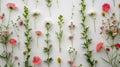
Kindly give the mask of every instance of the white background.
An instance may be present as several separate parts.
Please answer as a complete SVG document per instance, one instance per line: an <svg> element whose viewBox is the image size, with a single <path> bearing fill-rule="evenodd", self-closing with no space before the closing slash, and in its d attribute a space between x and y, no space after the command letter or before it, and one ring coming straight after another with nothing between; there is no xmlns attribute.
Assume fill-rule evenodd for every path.
<svg viewBox="0 0 120 67"><path fill-rule="evenodd" d="M80 33L82 32L82 28L80 24L81 22L81 15L79 10L81 9L80 2L80 0L73 0L73 2L75 6L74 11L74 15L73 19L71 19L72 9L72 0L59 0L59 8L57 7L56 0L53 0L52 3L51 11L52 15L50 18L49 13L45 0L39 0L38 7L37 9L40 11L40 15L38 19L37 20L37 29L41 30L42 32L42 36L40 36L39 41L39 47L37 47L36 42L36 36L34 32L37 30L35 29L34 28L34 23L33 19L35 19L30 15L30 26L32 28L31 35L33 36L33 40L31 44L31 46L32 48L30 61L31 65L33 65L32 60L33 56L40 56L42 60L43 61L47 58L47 56L43 51L43 49L46 45L44 41L45 39L45 35L46 31L44 25L46 20L51 20L52 26L50 33L50 39L53 46L50 57L53 57L54 61L52 62L51 67L59 67L57 62L56 59L56 58L60 56L62 59L62 66L60 67L69 67L69 65L67 62L67 61L69 58L68 49L71 44L71 43L68 38L68 37L70 33L68 26L69 25L71 20L73 20L76 27L74 32L75 36L74 41L74 46L78 52L76 61L75 62L76 65L83 64L83 67L89 67L83 54L85 50L82 47L82 40L80 39L81 35ZM102 19L103 19L101 15L102 10L100 9L103 7L101 7L103 3L107 3L111 4L111 7L110 12L116 12L116 14L120 14L118 13L119 9L118 10L117 5L120 1L120 0L116 0L116 5L114 8L112 0L95 0L94 8L92 5L92 0L86 0L87 7L86 12L86 16L88 11L89 12L91 10L95 10L96 14L96 27L97 29L95 33L94 30L93 21L88 15L86 22L89 27L89 34L90 38L92 38L91 50L93 50L93 58L97 59L98 61L97 67L110 67L108 64L101 60L101 57L106 57L102 51L99 53L96 52L95 49L96 44L100 41L106 42L102 39L101 35L99 35L100 30L99 28L101 24ZM12 2L16 4L17 8L17 10L12 12L11 20L12 20L17 23L16 19L17 19L18 16L22 16L24 3L22 0L2 0L2 12L0 13L5 13L5 19L6 23L8 18L8 13L9 11L6 5L8 2ZM24 67L24 59L23 52L25 49L24 40L25 42L24 31L25 31L24 27L19 27L20 31L18 31L18 32L20 36L20 48L19 50L17 46L15 46L14 56L18 55L19 59L14 66L15 67ZM61 47L62 45L62 51L63 52L59 53L58 48L58 43L57 38L55 34L55 31L59 31L59 28L57 23L58 19L57 17L61 14L63 15L64 22L63 29L64 32ZM32 11L36 10L35 5L35 0L28 0L28 4L29 12L31 15ZM42 63L36 66L37 67L48 67L46 66L48 65L43 62ZM0 61L0 65L3 65L4 63L1 59ZM10 37L17 38L15 34L14 35ZM2 45L0 45L1 52L2 52ZM20 62L20 66L17 65L18 62ZM13 29L14 31L14 28Z"/></svg>

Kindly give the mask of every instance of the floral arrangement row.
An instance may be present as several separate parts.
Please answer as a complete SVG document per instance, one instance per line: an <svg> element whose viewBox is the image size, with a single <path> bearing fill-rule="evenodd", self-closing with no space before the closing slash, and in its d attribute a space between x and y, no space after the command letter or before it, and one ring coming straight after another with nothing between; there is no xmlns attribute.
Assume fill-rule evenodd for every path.
<svg viewBox="0 0 120 67"><path fill-rule="evenodd" d="M27 4L27 2L25 7L24 5L24 10L23 15L18 17L17 22L19 23L14 23L14 22L11 18L12 11L14 11L19 8L13 3L7 3L6 6L8 7L9 11L9 17L7 22L4 21L6 16L4 13L1 13L0 18L1 21L0 26L0 43L1 43L3 47L3 51L0 55L0 58L4 61L5 61L4 67L14 67L15 62L19 59L19 57L14 55L14 47L15 47L17 43L19 47L18 47L20 50L20 38L18 33L16 32L19 31L19 26L23 26L25 28L24 37L25 35L25 40L24 45L25 43L25 49L23 52L24 58L25 56L24 62L24 66L27 67L33 67L29 62L30 62L31 54L32 46L31 48L31 43L33 39L33 38L31 35L31 31L32 29L29 24L30 23L29 18L29 7L28 9ZM116 19L116 14L114 13L110 13L110 9L111 7L109 3L104 3L102 6L103 13L102 11L101 15L106 19L102 20L102 26L100 27L101 31L100 34L104 37L107 44L101 41L96 45L96 51L99 52L103 49L105 54L106 54L107 58L102 58L102 60L109 64L109 65L113 67L118 67L119 65L119 61L120 55L119 51L120 45L118 38L119 40L119 35L120 31L119 24L120 21ZM81 38L83 41L83 47L85 51L84 55L88 64L89 67L97 67L97 64L99 61L93 58L93 50L90 49L90 46L92 42L92 39L88 36L89 28L86 23L86 18L87 16L85 14L86 7L85 0L81 0L81 8L80 12L81 16L81 25L82 27ZM75 48L73 44L74 44L74 32L75 26L73 21L69 22L72 24L68 25L70 31L70 35L68 37L71 43L71 45L68 50L68 54L70 57L69 61L68 59L68 65L69 63L70 67L77 67L77 66L75 63L77 56L77 52L78 52ZM46 34L45 33L46 39L44 40L46 45L43 49L44 53L48 56L47 57L44 61L48 66L49 67L50 67L50 65L54 60L51 56L52 45L49 38L51 33L50 34L51 26L52 26L50 22L48 20L45 24ZM63 15L59 15L58 18L58 23L59 31L57 31L55 32L59 47L59 52L61 52L61 44L64 32L63 25L64 27L64 19ZM34 67L39 64L42 62L42 58L41 58L38 56L34 56L32 61L34 65ZM37 39L37 46L39 46L38 40L41 35L42 35L42 31L38 30L34 32L36 33ZM33 15L35 24L34 25L35 29L36 27L36 20L39 15L39 12L34 12ZM95 19L96 12L92 11L87 14L92 17L95 22L96 17ZM52 5L51 0L46 0L47 5L49 9L50 11L50 8ZM59 57L56 59L59 64L60 67L61 67L62 58L60 57ZM72 14L71 19L73 19L74 13L74 5L73 3L72 10ZM16 34L17 39L13 38L12 37L13 34ZM11 47L11 50L9 50L8 51L8 46L10 43L11 45L9 48L10 49ZM94 21L94 28L96 31L96 25ZM36 8L39 1L37 0L36 1ZM84 65L80 64L78 67L82 67ZM14 31L11 31L11 28L15 28ZM58 8L59 6L59 1L57 0ZM118 8L120 8L120 2L118 5ZM114 5L115 3L115 1L113 0ZM1 11L1 6L0 7L0 13ZM50 14L51 16L51 13L49 10ZM94 0L93 0L93 4L94 2ZM24 18L22 19L21 17L22 17ZM20 65L20 63L17 64ZM25 2L24 0L23 2ZM1 1L0 4L1 5ZM14 57L14 60L13 58Z"/></svg>

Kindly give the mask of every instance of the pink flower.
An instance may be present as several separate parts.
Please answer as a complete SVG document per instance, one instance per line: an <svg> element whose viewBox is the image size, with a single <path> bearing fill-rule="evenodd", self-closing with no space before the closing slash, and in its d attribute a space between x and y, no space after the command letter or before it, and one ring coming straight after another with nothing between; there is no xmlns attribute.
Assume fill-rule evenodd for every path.
<svg viewBox="0 0 120 67"><path fill-rule="evenodd" d="M116 48L120 48L120 43L116 43L115 46Z"/></svg>
<svg viewBox="0 0 120 67"><path fill-rule="evenodd" d="M72 67L76 67L76 65L74 64L72 64Z"/></svg>
<svg viewBox="0 0 120 67"><path fill-rule="evenodd" d="M69 35L68 39L69 37L69 40L71 40L73 39L73 35Z"/></svg>
<svg viewBox="0 0 120 67"><path fill-rule="evenodd" d="M15 56L14 59L17 60L18 60L18 56Z"/></svg>
<svg viewBox="0 0 120 67"><path fill-rule="evenodd" d="M102 6L102 10L106 12L108 12L110 9L110 4L106 3L105 2Z"/></svg>
<svg viewBox="0 0 120 67"><path fill-rule="evenodd" d="M3 19L4 17L4 12L1 16L0 14L0 19Z"/></svg>
<svg viewBox="0 0 120 67"><path fill-rule="evenodd" d="M96 47L96 51L99 52L101 49L103 45L103 42L99 42Z"/></svg>
<svg viewBox="0 0 120 67"><path fill-rule="evenodd" d="M7 3L6 6L12 10L16 10L17 8L15 4L13 3Z"/></svg>
<svg viewBox="0 0 120 67"><path fill-rule="evenodd" d="M41 63L42 60L41 59L39 56L34 56L32 61L34 65L35 64L36 65Z"/></svg>
<svg viewBox="0 0 120 67"><path fill-rule="evenodd" d="M70 58L68 61L68 64L73 64L73 62Z"/></svg>
<svg viewBox="0 0 120 67"><path fill-rule="evenodd" d="M20 19L19 18L18 23L21 27L23 25L23 21L24 20Z"/></svg>
<svg viewBox="0 0 120 67"><path fill-rule="evenodd" d="M11 37L8 41L10 44L15 45L17 43L16 39L12 38Z"/></svg>

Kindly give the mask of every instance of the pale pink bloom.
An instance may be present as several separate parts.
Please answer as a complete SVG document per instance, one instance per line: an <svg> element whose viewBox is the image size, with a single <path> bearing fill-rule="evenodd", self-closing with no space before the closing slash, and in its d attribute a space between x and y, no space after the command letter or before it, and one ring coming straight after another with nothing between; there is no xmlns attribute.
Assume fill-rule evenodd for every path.
<svg viewBox="0 0 120 67"><path fill-rule="evenodd" d="M73 62L70 58L68 61L68 64L73 64Z"/></svg>
<svg viewBox="0 0 120 67"><path fill-rule="evenodd" d="M76 65L74 64L72 64L72 67L76 67Z"/></svg>
<svg viewBox="0 0 120 67"><path fill-rule="evenodd" d="M14 10L18 9L17 8L15 4L13 3L7 3L6 6L11 9Z"/></svg>

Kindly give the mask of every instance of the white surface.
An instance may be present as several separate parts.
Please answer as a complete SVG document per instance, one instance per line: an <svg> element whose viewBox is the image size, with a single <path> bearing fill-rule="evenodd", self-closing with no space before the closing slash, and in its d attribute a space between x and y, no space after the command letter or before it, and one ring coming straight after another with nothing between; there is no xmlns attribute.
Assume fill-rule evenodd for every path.
<svg viewBox="0 0 120 67"><path fill-rule="evenodd" d="M70 23L69 21L71 20L72 4L72 0L59 0L59 10L56 3L56 0L53 0L51 9L52 15L50 18L51 20L52 18L52 26L50 34L50 39L53 46L53 50L51 52L51 57L53 57L54 61L52 62L51 67L59 67L57 62L56 59L56 58L60 56L62 59L62 66L60 67L69 67L69 65L67 62L67 61L69 58L68 51L67 51L71 43L68 39L68 37L70 33L68 26ZM101 22L102 19L100 14L102 10L101 9L101 5L106 2L111 4L111 12L117 12L118 14L118 10L117 7L114 7L113 6L112 0L96 0L95 3L95 7L93 8L92 5L92 0L86 0L87 7L86 12L90 11L88 10L94 9L97 13L97 17L96 24L97 31L96 33L94 32L93 21L88 16L86 21L88 26L90 26L89 36L94 40L92 40L91 49L93 49L94 51L94 58L98 60L98 64L97 67L110 67L108 64L101 60L101 57L105 57L104 53L102 52L98 53L95 51L95 47L97 42L102 41L104 41L100 35L99 34L99 29ZM39 39L39 47L37 47L36 42L36 38L34 32L35 31L34 27L33 23L34 24L33 18L30 14L30 26L32 29L32 35L34 39L31 45L32 48L30 61L32 62L30 62L33 66L32 61L33 56L40 56L44 62L44 58L45 60L47 56L44 52L43 54L43 48L46 46L44 41L45 39L45 35L46 31L44 26L45 22L46 19L49 18L49 13L48 8L47 8L45 0L39 0L38 8L40 11L40 15L38 20L37 18L37 29L40 29L43 33L43 34ZM80 32L81 34L82 29L80 24L81 22L81 16L79 11L81 7L80 4L80 0L74 0L75 7L74 12L75 14L73 18L74 23L76 26L74 33L75 33L74 44L74 46L78 52L77 58L75 62L76 65L83 64L83 67L89 67L83 54L84 54L84 48L83 50L81 43L82 45L82 40L80 39L81 35ZM17 21L16 20L18 15L22 16L24 3L23 4L22 0L2 0L2 12L4 12L6 16L5 19L8 19L8 10L6 6L6 5L8 2L12 2L16 4L18 8L17 11L13 11L12 14L11 20ZM62 14L64 18L64 22L63 28L64 32L61 47L62 45L62 51L63 52L59 53L58 48L58 42L55 34L56 33L54 32L59 30L57 23L58 19L56 18L61 14ZM24 67L24 58L22 52L23 52L25 48L24 41L24 27L21 27L19 33L20 33L20 37L21 47L19 51L17 47L15 49L14 55L20 56L19 57L19 59L16 63L14 67L18 67L17 63L18 62L20 62L21 65L19 67ZM35 0L28 0L28 7L30 12L32 12L34 9L35 11ZM39 65L35 67L47 67L47 65L43 62ZM4 64L1 59L0 64L0 65ZM120 2L120 0L116 0L116 3ZM3 46L0 46L0 50L2 47ZM16 36L11 36L14 37ZM117 4L115 5L117 6Z"/></svg>

